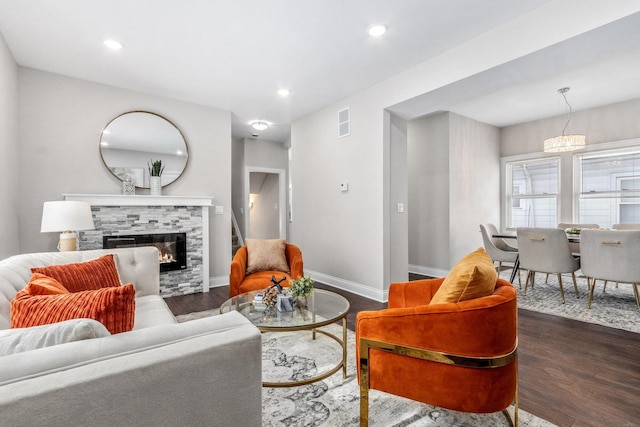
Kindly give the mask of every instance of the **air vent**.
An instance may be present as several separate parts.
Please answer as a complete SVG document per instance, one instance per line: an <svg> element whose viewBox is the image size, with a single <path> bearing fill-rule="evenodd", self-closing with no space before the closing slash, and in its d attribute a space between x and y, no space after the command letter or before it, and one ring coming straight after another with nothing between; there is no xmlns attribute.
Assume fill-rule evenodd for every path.
<svg viewBox="0 0 640 427"><path fill-rule="evenodd" d="M341 138L350 135L350 118L349 107L343 109L338 112L338 137Z"/></svg>

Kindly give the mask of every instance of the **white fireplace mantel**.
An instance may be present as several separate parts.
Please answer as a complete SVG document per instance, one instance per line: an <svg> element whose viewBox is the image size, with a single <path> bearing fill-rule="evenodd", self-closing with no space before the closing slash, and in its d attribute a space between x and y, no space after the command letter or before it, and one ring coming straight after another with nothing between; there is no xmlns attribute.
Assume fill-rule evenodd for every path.
<svg viewBox="0 0 640 427"><path fill-rule="evenodd" d="M213 206L213 197L207 196L162 196L140 195L101 194L100 194L63 194L64 200L71 201L85 201L97 206Z"/></svg>

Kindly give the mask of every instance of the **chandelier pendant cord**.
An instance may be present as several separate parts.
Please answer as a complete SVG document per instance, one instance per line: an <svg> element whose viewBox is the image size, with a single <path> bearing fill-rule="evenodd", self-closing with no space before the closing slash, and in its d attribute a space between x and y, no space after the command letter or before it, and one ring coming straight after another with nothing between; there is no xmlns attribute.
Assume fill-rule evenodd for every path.
<svg viewBox="0 0 640 427"><path fill-rule="evenodd" d="M562 136L565 136L565 132L571 119L572 115L572 108L566 97L565 93L570 89L568 88L563 88L558 91L559 92L560 92L563 97L565 102L569 108L568 119L562 131Z"/></svg>

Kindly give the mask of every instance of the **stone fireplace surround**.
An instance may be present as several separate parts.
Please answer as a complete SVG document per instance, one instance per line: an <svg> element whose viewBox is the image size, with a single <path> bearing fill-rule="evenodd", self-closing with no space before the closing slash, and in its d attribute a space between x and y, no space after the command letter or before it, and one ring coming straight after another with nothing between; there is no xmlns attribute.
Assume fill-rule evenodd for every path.
<svg viewBox="0 0 640 427"><path fill-rule="evenodd" d="M164 272L160 276L160 295L164 297L209 291L209 207L213 205L213 198L206 196L166 196L91 194L63 194L64 200L85 201L90 203L94 220L95 230L79 232L78 239L79 250L102 249L103 236L155 233L185 232L187 236L187 270Z"/></svg>

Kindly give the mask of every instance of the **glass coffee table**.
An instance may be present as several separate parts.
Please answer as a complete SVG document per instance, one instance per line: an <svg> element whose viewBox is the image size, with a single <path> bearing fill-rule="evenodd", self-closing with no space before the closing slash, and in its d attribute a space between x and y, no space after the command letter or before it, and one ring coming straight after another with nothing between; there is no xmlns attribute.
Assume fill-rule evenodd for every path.
<svg viewBox="0 0 640 427"><path fill-rule="evenodd" d="M336 293L320 289L314 289L313 295L307 298L307 308L294 307L294 310L289 312L279 311L275 308L257 309L253 303L255 295L261 291L253 291L235 296L224 302L220 308L220 313L225 313L231 311L238 311L249 320L262 332L286 332L308 330L312 332L312 339L316 340L316 333L322 334L336 341L342 349L342 358L336 366L316 376L297 381L275 382L263 382L263 387L289 387L305 385L324 379L332 375L342 368L344 378L346 378L346 360L347 356L346 341L347 330L346 317L350 309L350 305L347 299ZM334 323L342 319L342 338L318 328Z"/></svg>

